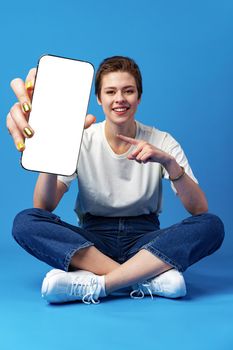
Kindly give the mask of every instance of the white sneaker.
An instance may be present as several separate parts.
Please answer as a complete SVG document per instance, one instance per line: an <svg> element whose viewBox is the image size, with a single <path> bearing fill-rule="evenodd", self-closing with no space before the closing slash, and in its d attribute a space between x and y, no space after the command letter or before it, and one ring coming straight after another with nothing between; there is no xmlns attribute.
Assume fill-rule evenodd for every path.
<svg viewBox="0 0 233 350"><path fill-rule="evenodd" d="M186 295L186 287L184 279L182 273L181 273L175 269L171 269L147 281L138 284L132 287L134 290L129 295L133 298L142 298L146 295L150 295L153 300L153 295L156 295L168 298L177 298L182 297Z"/></svg>
<svg viewBox="0 0 233 350"><path fill-rule="evenodd" d="M80 270L73 272L67 272L58 269L54 269L47 273L43 281L41 292L42 293L42 297L50 303L61 303L79 300L81 300L86 304L92 304L90 303L98 304L99 302L98 298L99 298L101 290L104 290L104 276L98 276L88 271Z"/></svg>

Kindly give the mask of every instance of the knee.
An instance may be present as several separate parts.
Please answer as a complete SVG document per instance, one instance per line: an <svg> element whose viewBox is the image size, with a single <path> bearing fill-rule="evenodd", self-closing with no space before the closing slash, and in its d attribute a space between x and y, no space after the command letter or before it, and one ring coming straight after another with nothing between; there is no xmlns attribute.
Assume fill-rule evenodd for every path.
<svg viewBox="0 0 233 350"><path fill-rule="evenodd" d="M13 222L12 233L14 239L18 242L20 242L24 237L26 235L29 228L29 224L32 219L33 216L36 209L34 208L29 208L31 209L26 209L18 213L15 217Z"/></svg>
<svg viewBox="0 0 233 350"><path fill-rule="evenodd" d="M225 235L224 225L222 221L217 215L209 213L203 214L203 216L207 226L206 229L206 234L207 232L210 239L214 244L215 245L215 249L214 250L218 249L221 246L224 239Z"/></svg>

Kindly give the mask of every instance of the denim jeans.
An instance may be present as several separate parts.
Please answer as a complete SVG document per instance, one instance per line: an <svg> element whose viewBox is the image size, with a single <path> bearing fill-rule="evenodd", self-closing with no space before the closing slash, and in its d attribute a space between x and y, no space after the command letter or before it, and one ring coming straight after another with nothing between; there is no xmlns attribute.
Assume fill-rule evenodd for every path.
<svg viewBox="0 0 233 350"><path fill-rule="evenodd" d="M224 238L224 226L221 220L215 215L207 213L191 216L176 224L164 229L160 229L160 224L157 216L153 215L143 215L135 217L104 217L94 216L90 214L85 215L80 227L74 226L61 220L61 218L51 212L41 209L34 208L24 210L16 215L13 225L13 236L18 243L29 253L53 267L67 271L71 268L71 260L74 254L81 249L91 246L95 246L101 252L119 263L123 263L129 259L141 249L146 249L154 255L173 267L182 272L186 270L189 266L193 264L216 251L221 245Z"/></svg>

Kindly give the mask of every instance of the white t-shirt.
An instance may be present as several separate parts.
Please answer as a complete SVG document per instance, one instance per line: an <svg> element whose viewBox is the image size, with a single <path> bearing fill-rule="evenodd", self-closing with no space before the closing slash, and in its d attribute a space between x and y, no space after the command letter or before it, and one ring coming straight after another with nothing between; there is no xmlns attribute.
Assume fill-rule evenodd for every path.
<svg viewBox="0 0 233 350"><path fill-rule="evenodd" d="M119 216L136 216L144 214L154 213L158 214L161 212L162 196L162 178L169 178L168 174L161 164L153 162L149 162L145 164L137 162L133 160L128 160L127 155L136 147L132 145L126 153L118 155L114 153L107 141L105 135L105 121L94 124L84 131L81 150L79 157L77 173L69 177L63 176L58 176L58 180L61 181L69 188L71 181L77 178L79 191L76 202L75 210L80 220L85 213L100 216L114 217ZM199 183L194 176L187 159L181 147L173 137L169 133L161 131L153 127L148 126L136 121L137 129L135 138L144 140L162 150L170 154L175 158L179 165L183 166L187 174L197 183ZM176 194L174 186L171 181L171 186Z"/></svg>

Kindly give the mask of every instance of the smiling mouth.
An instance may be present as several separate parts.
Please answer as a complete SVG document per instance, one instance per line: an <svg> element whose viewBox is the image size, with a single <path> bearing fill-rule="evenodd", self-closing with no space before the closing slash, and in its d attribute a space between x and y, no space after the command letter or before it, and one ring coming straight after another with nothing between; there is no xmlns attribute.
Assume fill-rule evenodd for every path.
<svg viewBox="0 0 233 350"><path fill-rule="evenodd" d="M130 108L128 107L116 107L118 108L114 108L112 109L116 112L124 112L128 110Z"/></svg>

